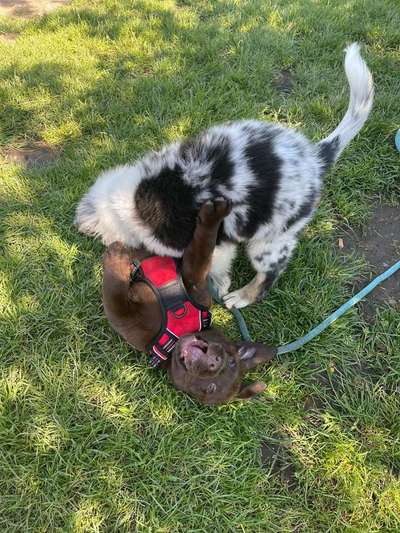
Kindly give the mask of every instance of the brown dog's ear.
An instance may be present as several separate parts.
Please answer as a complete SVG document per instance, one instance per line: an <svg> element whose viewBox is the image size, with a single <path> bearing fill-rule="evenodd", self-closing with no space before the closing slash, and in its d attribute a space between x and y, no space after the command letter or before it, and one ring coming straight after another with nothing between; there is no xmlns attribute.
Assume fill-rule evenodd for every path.
<svg viewBox="0 0 400 533"><path fill-rule="evenodd" d="M258 381L251 384L246 385L242 385L242 386L237 396L238 398L243 399L250 399L263 392L266 388L266 384L262 382Z"/></svg>
<svg viewBox="0 0 400 533"><path fill-rule="evenodd" d="M264 345L260 343L256 343L245 341L237 344L238 352L240 359L242 367L245 371L255 368L259 365L268 363L273 359L276 354L276 348Z"/></svg>

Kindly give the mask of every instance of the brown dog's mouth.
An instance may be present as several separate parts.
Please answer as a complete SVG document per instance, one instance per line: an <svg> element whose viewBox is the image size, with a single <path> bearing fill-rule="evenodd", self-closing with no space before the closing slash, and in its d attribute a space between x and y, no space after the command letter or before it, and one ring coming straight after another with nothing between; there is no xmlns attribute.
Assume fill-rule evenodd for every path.
<svg viewBox="0 0 400 533"><path fill-rule="evenodd" d="M188 366L192 366L195 362L201 358L207 353L208 347L208 343L202 340L194 337L187 339L183 340L181 344L179 358L184 365L188 370Z"/></svg>
<svg viewBox="0 0 400 533"><path fill-rule="evenodd" d="M194 375L205 377L206 376L210 377L215 376L224 368L226 361L223 349L218 343L208 342L204 339L196 335L193 335L182 338L179 343L175 355L179 361L180 365L187 371Z"/></svg>

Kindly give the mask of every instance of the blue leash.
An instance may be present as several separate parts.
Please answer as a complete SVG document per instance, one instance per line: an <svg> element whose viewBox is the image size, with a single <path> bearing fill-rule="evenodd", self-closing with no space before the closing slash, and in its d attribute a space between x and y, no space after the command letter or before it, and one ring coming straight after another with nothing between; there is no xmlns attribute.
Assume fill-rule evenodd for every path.
<svg viewBox="0 0 400 533"><path fill-rule="evenodd" d="M365 287L309 332L304 336L288 344L278 347L277 352L278 355L285 354L296 350L300 348L320 334L326 329L335 321L361 300L385 280L391 276L400 269L400 260L393 265L373 280ZM248 341L251 339L247 326L239 310L233 307L231 311L238 324L243 340ZM218 303L223 304L219 298L211 279L209 285L212 296Z"/></svg>
<svg viewBox="0 0 400 533"><path fill-rule="evenodd" d="M395 136L395 145L398 151L400 152L400 130L399 128Z"/></svg>

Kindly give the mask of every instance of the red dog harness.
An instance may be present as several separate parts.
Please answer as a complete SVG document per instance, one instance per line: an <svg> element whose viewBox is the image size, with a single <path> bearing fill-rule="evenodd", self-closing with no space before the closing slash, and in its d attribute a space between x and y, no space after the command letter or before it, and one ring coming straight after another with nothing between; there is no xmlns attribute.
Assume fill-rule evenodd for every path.
<svg viewBox="0 0 400 533"><path fill-rule="evenodd" d="M155 367L168 359L179 338L184 335L200 331L209 327L211 323L211 312L205 307L195 302L190 298L185 289L179 267L179 260L170 257L152 256L140 262L134 260L132 264L131 283L140 281L146 283L155 293L160 303L162 311L162 322L160 330L156 337L147 345L146 350L149 355L149 362L151 366Z"/></svg>

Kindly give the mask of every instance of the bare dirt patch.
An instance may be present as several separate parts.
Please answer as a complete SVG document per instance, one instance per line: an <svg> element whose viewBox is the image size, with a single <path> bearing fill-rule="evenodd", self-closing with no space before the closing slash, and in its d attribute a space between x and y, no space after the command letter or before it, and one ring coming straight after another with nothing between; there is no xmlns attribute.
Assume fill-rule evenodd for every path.
<svg viewBox="0 0 400 533"><path fill-rule="evenodd" d="M3 152L6 161L24 165L28 168L45 166L53 162L58 158L59 152L55 148L45 144L37 142L17 148L8 148Z"/></svg>
<svg viewBox="0 0 400 533"><path fill-rule="evenodd" d="M14 42L20 34L13 32L6 32L0 34L0 39L1 41L10 42Z"/></svg>
<svg viewBox="0 0 400 533"><path fill-rule="evenodd" d="M380 204L374 208L373 215L368 225L360 231L346 230L339 238L343 241L340 245L345 253L354 253L365 256L371 270L371 279L385 270L400 259L400 207L396 207ZM370 321L374 318L376 307L382 304L387 304L393 307L400 308L400 272L397 272L372 292L360 305L361 311L366 319ZM356 290L366 285L366 280L356 282Z"/></svg>
<svg viewBox="0 0 400 533"><path fill-rule="evenodd" d="M0 0L0 15L25 18L29 18L43 15L61 6L69 3L69 0Z"/></svg>
<svg viewBox="0 0 400 533"><path fill-rule="evenodd" d="M288 69L281 69L274 77L272 83L275 88L280 92L285 94L289 94L293 91L294 83L294 77L292 71Z"/></svg>
<svg viewBox="0 0 400 533"><path fill-rule="evenodd" d="M275 434L269 439L263 442L261 446L261 464L271 474L278 478L282 484L286 485L289 491L296 488L298 484L295 474L295 468L291 459L289 449L288 451L289 445L281 435Z"/></svg>

